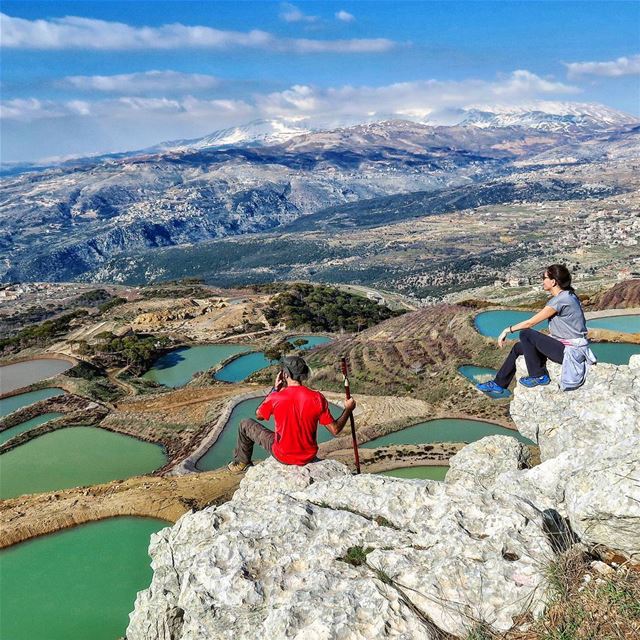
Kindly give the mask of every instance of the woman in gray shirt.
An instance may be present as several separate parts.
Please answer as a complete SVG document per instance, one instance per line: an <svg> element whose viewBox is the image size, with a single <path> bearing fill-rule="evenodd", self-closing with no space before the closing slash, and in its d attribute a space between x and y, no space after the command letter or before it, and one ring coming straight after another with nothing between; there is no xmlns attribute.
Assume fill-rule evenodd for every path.
<svg viewBox="0 0 640 640"><path fill-rule="evenodd" d="M509 333L520 331L519 340L513 347L494 380L476 385L479 390L490 395L502 396L516 374L516 361L519 355L524 355L529 375L521 378L519 382L527 387L549 384L550 380L546 366L547 359L562 364L565 347L571 345L573 341L587 338L586 320L580 302L571 285L571 274L565 265L553 264L546 268L543 277L543 289L552 296L543 309L529 319L504 329L498 339L498 344L502 349ZM545 320L549 321L549 336L536 331L532 327Z"/></svg>

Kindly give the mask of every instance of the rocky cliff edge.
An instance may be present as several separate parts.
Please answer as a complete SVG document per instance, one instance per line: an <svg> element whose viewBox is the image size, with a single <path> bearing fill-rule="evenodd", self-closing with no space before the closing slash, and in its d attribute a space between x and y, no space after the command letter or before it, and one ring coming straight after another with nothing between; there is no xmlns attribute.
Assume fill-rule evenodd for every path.
<svg viewBox="0 0 640 640"><path fill-rule="evenodd" d="M508 436L491 436L469 445L454 457L445 482L405 480L373 475L352 476L346 467L330 459L301 468L284 466L271 459L249 470L231 502L184 516L174 525L152 536L150 552L154 574L150 588L139 593L126 635L128 640L212 640L223 639L370 640L380 638L411 640L464 637L480 622L502 632L512 627L523 613L541 614L547 593L546 570L556 553L571 544L606 548L640 563L640 356L634 356L629 366L596 365L583 388L565 394L556 386L560 368L551 366L552 385L535 389L517 388L510 411L521 432L540 444L542 463L530 469L528 449Z"/></svg>

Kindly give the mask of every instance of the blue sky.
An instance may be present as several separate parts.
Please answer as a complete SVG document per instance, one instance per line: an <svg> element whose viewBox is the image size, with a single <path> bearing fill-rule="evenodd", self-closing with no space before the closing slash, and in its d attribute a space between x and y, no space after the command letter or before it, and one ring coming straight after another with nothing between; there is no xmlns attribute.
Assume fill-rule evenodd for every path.
<svg viewBox="0 0 640 640"><path fill-rule="evenodd" d="M160 1L4 2L2 6L2 160L18 161L139 148L165 140L204 135L214 130L262 118L276 119L290 126L330 126L367 119L402 117L435 124L452 122L460 109L498 104L507 107L553 101L596 102L640 116L640 2L451 2L232 2Z"/></svg>

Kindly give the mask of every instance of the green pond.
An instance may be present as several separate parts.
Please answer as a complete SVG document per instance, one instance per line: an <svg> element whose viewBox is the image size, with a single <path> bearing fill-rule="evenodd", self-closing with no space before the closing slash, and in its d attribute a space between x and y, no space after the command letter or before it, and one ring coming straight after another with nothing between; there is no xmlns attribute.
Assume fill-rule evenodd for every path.
<svg viewBox="0 0 640 640"><path fill-rule="evenodd" d="M489 311L480 313L475 317L474 324L479 333L484 336L497 338L503 329L528 319L535 315L535 312L529 311L522 311L501 310L497 311ZM534 329L539 330L546 329L549 324L545 321L534 326ZM510 337L517 338L517 334L510 334Z"/></svg>
<svg viewBox="0 0 640 640"><path fill-rule="evenodd" d="M359 446L371 448L394 445L407 445L446 442L472 442L491 435L505 435L513 437L524 443L531 444L531 441L524 437L519 432L486 422L466 419L437 419L420 423L370 441Z"/></svg>
<svg viewBox="0 0 640 640"><path fill-rule="evenodd" d="M381 472L376 475L382 475L410 479L425 479L443 481L449 468L448 466L415 466L413 467L406 467L388 470Z"/></svg>
<svg viewBox="0 0 640 640"><path fill-rule="evenodd" d="M128 615L133 609L137 592L148 587L152 577L148 548L150 535L171 524L157 519L120 517L82 525L21 543L0 551L0 599L2 606L0 617L0 637L7 640L113 640L124 636L129 620Z"/></svg>
<svg viewBox="0 0 640 640"><path fill-rule="evenodd" d="M64 360L49 358L40 358L32 360L0 366L0 393L6 393L34 383L60 374L70 369L74 365Z"/></svg>
<svg viewBox="0 0 640 640"><path fill-rule="evenodd" d="M628 333L640 333L640 315L627 315L623 316L617 316L592 319L588 320L587 323L589 328L595 328L606 329L619 332Z"/></svg>
<svg viewBox="0 0 640 640"><path fill-rule="evenodd" d="M640 344L624 343L607 343L601 342L599 343L591 343L590 347L596 357L600 362L621 365L628 365L630 357L633 355L640 354Z"/></svg>
<svg viewBox="0 0 640 640"><path fill-rule="evenodd" d="M240 382L255 372L269 366L273 363L266 358L262 352L253 352L238 357L226 365L215 374L215 379L227 382Z"/></svg>
<svg viewBox="0 0 640 640"><path fill-rule="evenodd" d="M532 312L512 311L489 311L478 314L475 319L476 329L483 335L490 337L498 337L503 328L520 322L531 317ZM640 353L640 345L629 343L613 343L593 342L590 347L600 362L619 365L628 364L630 356ZM587 322L588 328L596 328L595 323L601 323L606 320L609 324L609 328L615 328L617 320L620 327L627 326L627 318L632 318L636 316L617 316L619 317L603 318ZM537 330L546 328L547 322L535 326ZM511 338L517 338L517 334L511 334Z"/></svg>
<svg viewBox="0 0 640 640"><path fill-rule="evenodd" d="M46 388L13 396L0 400L0 417L7 415L20 408L51 397L62 395L65 393L62 389L56 388Z"/></svg>
<svg viewBox="0 0 640 640"><path fill-rule="evenodd" d="M227 423L217 441L197 463L197 468L202 471L218 469L226 465L232 460L237 438L239 423L246 418L256 419L255 411L265 398L256 398L243 401L234 408ZM333 438L330 432L323 426L318 426L317 439L319 443L325 442ZM261 460L267 457L265 452L259 445L255 445L253 459ZM342 409L336 405L330 404L331 412L335 419L341 414ZM272 418L268 421L259 421L273 430L275 426Z"/></svg>
<svg viewBox="0 0 640 640"><path fill-rule="evenodd" d="M0 456L0 499L31 493L45 492L79 486L96 484L148 473L164 465L166 459L163 449L157 445L95 427L78 426L64 428L41 436Z"/></svg>
<svg viewBox="0 0 640 640"><path fill-rule="evenodd" d="M215 379L222 381L235 383L244 380L255 372L270 366L274 362L267 359L262 352L253 352L238 357L218 371L215 375ZM292 344L297 340L302 339L308 341L303 345L296 348L300 350L307 350L317 346L332 341L324 336L301 335L289 338L288 342Z"/></svg>
<svg viewBox="0 0 640 640"><path fill-rule="evenodd" d="M18 424L10 428L0 432L0 444L4 443L15 436L41 425L50 420L52 420L63 416L64 414L56 412L52 412L50 413L42 414L24 422Z"/></svg>
<svg viewBox="0 0 640 640"><path fill-rule="evenodd" d="M211 344L180 348L169 352L160 357L154 364L151 369L144 374L143 378L154 381L167 387L181 387L190 381L195 373L206 371L233 355L247 351L247 345L223 345Z"/></svg>

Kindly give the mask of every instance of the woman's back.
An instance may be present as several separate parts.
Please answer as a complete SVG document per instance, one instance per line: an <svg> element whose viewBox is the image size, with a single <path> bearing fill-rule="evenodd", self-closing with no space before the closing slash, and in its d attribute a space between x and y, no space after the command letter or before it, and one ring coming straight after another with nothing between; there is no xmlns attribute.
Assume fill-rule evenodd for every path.
<svg viewBox="0 0 640 640"><path fill-rule="evenodd" d="M556 310L556 314L549 319L549 332L553 338L569 340L587 337L587 333L586 320L579 299L575 294L568 290L562 290L548 301L546 306L551 307Z"/></svg>

